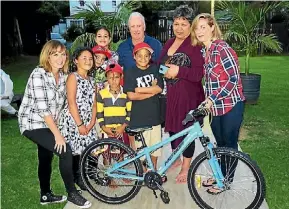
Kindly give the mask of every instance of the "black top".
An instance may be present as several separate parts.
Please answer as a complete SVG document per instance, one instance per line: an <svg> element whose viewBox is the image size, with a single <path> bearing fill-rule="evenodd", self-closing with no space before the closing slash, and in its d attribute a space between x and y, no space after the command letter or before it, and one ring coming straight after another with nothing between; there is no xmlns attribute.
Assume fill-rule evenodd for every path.
<svg viewBox="0 0 289 209"><path fill-rule="evenodd" d="M130 127L134 128L148 126L155 126L161 124L160 113L160 107L159 98L157 94L147 99L141 100L136 100L132 101L132 106L130 123ZM135 87L151 87L153 79L157 79L157 85L163 89L163 80L160 74L156 65L152 65L145 70L140 69L136 66L131 69L124 72L124 93L131 92L135 92Z"/></svg>

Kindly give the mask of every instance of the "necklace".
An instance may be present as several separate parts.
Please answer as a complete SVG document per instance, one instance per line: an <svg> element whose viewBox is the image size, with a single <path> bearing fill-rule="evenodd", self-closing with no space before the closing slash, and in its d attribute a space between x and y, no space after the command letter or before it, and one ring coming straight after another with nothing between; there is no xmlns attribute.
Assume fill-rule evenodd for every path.
<svg viewBox="0 0 289 209"><path fill-rule="evenodd" d="M115 94L115 95L119 94L120 90L121 89L114 90L110 89L110 91L109 89L110 93Z"/></svg>

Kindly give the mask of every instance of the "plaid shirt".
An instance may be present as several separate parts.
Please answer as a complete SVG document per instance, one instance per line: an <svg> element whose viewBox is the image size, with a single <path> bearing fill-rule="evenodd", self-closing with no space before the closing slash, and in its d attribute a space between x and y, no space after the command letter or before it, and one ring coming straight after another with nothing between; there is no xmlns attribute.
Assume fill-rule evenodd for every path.
<svg viewBox="0 0 289 209"><path fill-rule="evenodd" d="M43 116L51 115L55 122L57 124L58 115L63 106L66 99L66 79L64 74L60 71L59 83L57 86L52 72L47 72L42 68L36 67L38 68L34 69L29 78L27 83L23 99L18 114L18 118L20 130L21 134L26 130L31 130L43 128L48 128L44 120Z"/></svg>
<svg viewBox="0 0 289 209"><path fill-rule="evenodd" d="M239 64L237 55L235 51L225 42L221 40L213 41L208 51L208 56L206 56L206 52L205 48L202 49L203 55L205 59L204 70L205 77L206 97L209 97L213 103L212 112L214 116L218 116L223 115L230 111L235 105L237 103L245 100L243 93L243 89L240 76Z"/></svg>

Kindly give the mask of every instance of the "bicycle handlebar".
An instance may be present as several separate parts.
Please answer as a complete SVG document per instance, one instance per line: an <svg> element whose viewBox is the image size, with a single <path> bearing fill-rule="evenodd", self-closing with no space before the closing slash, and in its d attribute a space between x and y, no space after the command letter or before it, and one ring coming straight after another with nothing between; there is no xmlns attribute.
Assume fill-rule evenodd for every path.
<svg viewBox="0 0 289 209"><path fill-rule="evenodd" d="M193 110L192 110L188 113L187 113L186 117L182 122L183 125L185 125L189 122L194 121L196 121L196 118L199 117L204 117L208 115L209 114L209 110L205 108L203 104L202 103L199 107Z"/></svg>

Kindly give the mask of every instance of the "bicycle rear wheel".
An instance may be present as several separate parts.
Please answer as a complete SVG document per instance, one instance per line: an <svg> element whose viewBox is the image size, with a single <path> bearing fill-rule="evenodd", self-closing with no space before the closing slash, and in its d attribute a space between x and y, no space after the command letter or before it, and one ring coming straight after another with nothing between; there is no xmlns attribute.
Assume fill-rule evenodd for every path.
<svg viewBox="0 0 289 209"><path fill-rule="evenodd" d="M94 197L103 202L110 204L119 204L127 202L133 198L137 195L142 185L142 181L114 178L108 177L106 174L106 170L110 168L115 164L122 161L130 156L135 156L135 152L131 148L127 146L123 143L115 139L102 139L97 141L90 144L85 150L82 155L81 160L81 175L89 193ZM124 169L128 170L133 173L137 176L143 176L143 171L141 163L139 159L138 159L122 167Z"/></svg>
<svg viewBox="0 0 289 209"><path fill-rule="evenodd" d="M264 177L260 169L255 162L250 159L248 155L230 148L221 148L223 147L213 149L214 153L220 164L225 178L223 182L227 188L218 194L210 194L206 191L212 187L205 187L201 184L211 178L213 178L213 173L211 169L205 152L201 153L192 163L189 170L187 179L189 191L193 199L200 208L213 209L231 208L238 209L254 209L260 207L265 197L266 186Z"/></svg>

